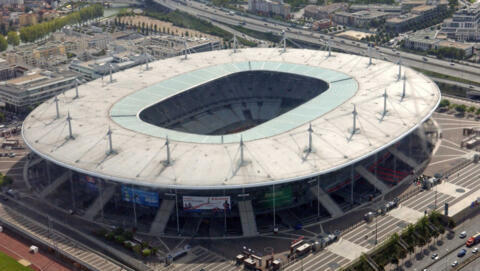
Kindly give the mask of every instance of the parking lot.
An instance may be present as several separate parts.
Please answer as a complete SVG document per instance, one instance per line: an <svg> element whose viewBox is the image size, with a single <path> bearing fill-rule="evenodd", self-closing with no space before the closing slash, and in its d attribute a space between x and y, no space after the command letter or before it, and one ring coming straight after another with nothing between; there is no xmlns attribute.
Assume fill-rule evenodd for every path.
<svg viewBox="0 0 480 271"><path fill-rule="evenodd" d="M447 183L429 190L425 190L402 202L398 208L393 210L385 216L380 216L368 224L364 222L354 229L342 235L341 239L346 240L367 250L373 249L376 237L377 244L387 239L392 234L400 231L421 217L425 211L431 211L436 207L439 211L447 201L451 206L458 202L463 197L480 189L480 164L471 164L448 178ZM425 172L431 176L438 172L443 172L471 158L473 151L460 148L460 142L463 138L462 131L464 127L480 127L480 122L473 120L467 120L450 115L435 113L434 119L442 129L443 138L435 152L431 162ZM325 257L324 251L316 254L309 255L303 259L304 269L305 271L305 262L314 266L321 266L327 270L335 270L335 263L348 263L350 251L346 250L339 255ZM289 266L286 270L302 270L302 261ZM453 242L449 245L457 246L463 242ZM422 262L414 265L418 271ZM326 250L331 250L331 245Z"/></svg>

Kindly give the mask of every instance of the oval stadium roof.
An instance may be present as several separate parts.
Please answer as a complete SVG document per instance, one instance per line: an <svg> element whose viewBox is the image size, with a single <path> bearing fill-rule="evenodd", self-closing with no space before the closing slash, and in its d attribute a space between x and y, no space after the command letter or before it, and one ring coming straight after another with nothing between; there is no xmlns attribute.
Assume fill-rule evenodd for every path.
<svg viewBox="0 0 480 271"><path fill-rule="evenodd" d="M345 167L395 143L415 129L433 113L440 100L440 93L433 81L413 70L402 67L401 71L406 80L398 80L399 65L375 59L370 66L368 58L354 55L334 53L328 58L328 52L298 49L289 49L283 54L276 48L241 49L234 53L228 50L192 54L186 59L176 57L150 63L152 69L148 70L138 67L113 74L114 83L99 79L79 86L79 98L75 98L74 88L59 97L60 118L56 119L56 105L52 98L36 108L24 121L22 132L26 143L37 154L62 166L97 177L148 186L193 189L222 189L259 186L286 182L326 173ZM313 77L326 81L329 85L329 89L311 100L278 117L243 132L224 136L222 144L219 136L196 135L162 128L142 121L138 115L142 109L200 84L237 72L251 70L279 71ZM114 154L107 154L108 148L107 130L111 128ZM312 139L313 153L305 153L309 140L309 123L313 128ZM74 139L69 139L67 112L70 113ZM353 118L353 104L356 104L356 121L357 133L352 134ZM166 135L169 139L171 164L164 163L167 158ZM387 113L384 115L384 93L386 89L387 95ZM241 151L239 142L240 133L245 141ZM244 154L244 163L240 163L240 152ZM406 95L402 98L404 85Z"/></svg>

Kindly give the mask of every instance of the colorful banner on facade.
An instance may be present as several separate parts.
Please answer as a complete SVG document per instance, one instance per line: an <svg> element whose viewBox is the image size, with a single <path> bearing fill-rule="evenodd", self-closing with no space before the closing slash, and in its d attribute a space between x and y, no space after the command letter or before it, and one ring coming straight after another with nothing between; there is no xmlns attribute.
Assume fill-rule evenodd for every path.
<svg viewBox="0 0 480 271"><path fill-rule="evenodd" d="M84 175L84 179L86 188L90 191L97 192L98 192L98 184L100 181L100 179L97 179L93 177L88 175Z"/></svg>
<svg viewBox="0 0 480 271"><path fill-rule="evenodd" d="M136 204L147 206L155 207L159 207L159 197L157 192L147 191L139 189L133 188L124 185L123 184L121 188L122 200L123 200L127 202L132 202L132 198L134 198Z"/></svg>
<svg viewBox="0 0 480 271"><path fill-rule="evenodd" d="M210 210L230 210L231 207L230 196L209 197L189 196L183 196L183 209L186 211Z"/></svg>

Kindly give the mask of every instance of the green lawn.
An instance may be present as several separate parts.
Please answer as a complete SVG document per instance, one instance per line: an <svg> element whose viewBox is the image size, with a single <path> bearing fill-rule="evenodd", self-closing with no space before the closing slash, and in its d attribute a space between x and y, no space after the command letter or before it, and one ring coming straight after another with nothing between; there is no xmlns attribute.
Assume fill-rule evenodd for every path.
<svg viewBox="0 0 480 271"><path fill-rule="evenodd" d="M0 253L0 270L5 271L32 271L32 269L23 266L16 261L16 260L1 252Z"/></svg>

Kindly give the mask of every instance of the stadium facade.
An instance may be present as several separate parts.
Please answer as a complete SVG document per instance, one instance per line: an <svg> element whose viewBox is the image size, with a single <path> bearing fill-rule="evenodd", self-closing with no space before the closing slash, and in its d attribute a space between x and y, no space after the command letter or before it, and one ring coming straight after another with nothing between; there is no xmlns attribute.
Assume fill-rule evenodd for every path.
<svg viewBox="0 0 480 271"><path fill-rule="evenodd" d="M420 171L430 157L432 143L423 126L440 102L440 91L431 80L413 70L391 63L359 56L321 51L289 49L285 52L273 49L244 49L233 52L227 50L201 53L158 61L84 84L40 105L24 121L22 132L25 142L32 151L24 170L24 177L38 196L87 220L104 224L135 228L139 231L153 235L250 236L338 217L379 195L388 193Z"/></svg>

